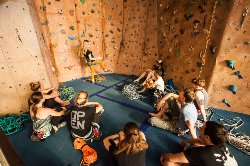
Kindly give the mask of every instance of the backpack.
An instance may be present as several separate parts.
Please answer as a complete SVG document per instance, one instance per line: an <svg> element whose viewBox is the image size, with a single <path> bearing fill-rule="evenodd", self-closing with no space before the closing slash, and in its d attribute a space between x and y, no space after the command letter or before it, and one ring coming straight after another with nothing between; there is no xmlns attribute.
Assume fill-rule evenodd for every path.
<svg viewBox="0 0 250 166"><path fill-rule="evenodd" d="M97 160L97 152L92 148L88 145L87 144L85 141L79 138L76 138L73 143L75 149L78 149L82 151L83 156L81 162L80 166L81 165L84 166L88 166L93 163Z"/></svg>

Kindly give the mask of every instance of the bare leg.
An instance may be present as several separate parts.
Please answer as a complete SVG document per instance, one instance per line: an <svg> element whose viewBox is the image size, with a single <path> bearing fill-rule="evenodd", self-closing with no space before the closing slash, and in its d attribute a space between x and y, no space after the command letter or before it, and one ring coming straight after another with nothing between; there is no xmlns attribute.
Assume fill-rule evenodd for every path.
<svg viewBox="0 0 250 166"><path fill-rule="evenodd" d="M155 117L162 118L164 113L165 113L165 110L166 112L169 107L167 102L165 102L165 103L159 111L158 113L149 113L151 116ZM168 119L166 115L165 118L167 118Z"/></svg>
<svg viewBox="0 0 250 166"><path fill-rule="evenodd" d="M141 84L143 85L147 82L145 81L151 78L154 79L155 75L154 77L154 71L152 70L150 70L146 73L148 73L146 78L144 82Z"/></svg>
<svg viewBox="0 0 250 166"><path fill-rule="evenodd" d="M148 72L152 70L149 69L148 70L141 74L141 76L135 80L134 81L134 82L138 82L143 78L146 76L147 76Z"/></svg>

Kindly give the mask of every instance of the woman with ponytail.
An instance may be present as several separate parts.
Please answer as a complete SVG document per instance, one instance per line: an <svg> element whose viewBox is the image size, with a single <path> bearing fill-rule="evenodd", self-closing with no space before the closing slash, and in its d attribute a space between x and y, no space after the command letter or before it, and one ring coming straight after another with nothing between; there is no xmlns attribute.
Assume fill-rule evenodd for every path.
<svg viewBox="0 0 250 166"><path fill-rule="evenodd" d="M54 116L55 117L61 116L65 114L65 109L61 110L63 111L58 112L53 109L49 108L45 108L43 107L43 103L45 100L42 93L37 91L38 92L34 92L31 96L31 101L32 99L33 103L30 107L30 114L33 124L33 129L34 131L31 138L32 138L33 141L38 141L44 139L49 136L53 133L57 131L60 127L59 123L57 124L51 124L51 120Z"/></svg>
<svg viewBox="0 0 250 166"><path fill-rule="evenodd" d="M148 147L144 133L140 131L138 125L133 122L129 122L125 124L123 131L121 131L117 134L116 134L109 136L103 140L104 145L107 150L112 154L113 154L119 166L144 166L145 164L145 159L146 151Z"/></svg>

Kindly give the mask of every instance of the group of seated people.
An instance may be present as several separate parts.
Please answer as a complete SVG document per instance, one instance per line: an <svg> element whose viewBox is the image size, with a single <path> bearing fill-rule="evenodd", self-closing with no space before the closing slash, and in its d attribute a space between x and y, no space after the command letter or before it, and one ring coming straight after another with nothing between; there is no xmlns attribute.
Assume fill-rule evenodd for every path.
<svg viewBox="0 0 250 166"><path fill-rule="evenodd" d="M210 166L227 164L235 166L238 164L233 156L225 145L228 139L227 131L225 127L217 122L207 121L206 116L206 111L208 100L208 96L204 88L205 80L198 78L191 79L192 88L182 90L179 94L172 93L168 93L163 96L155 106L157 111L154 113L148 113L153 117L149 118L149 123L154 126L170 131L177 134L191 134L192 138L182 140L180 144L183 146L183 152L177 153L164 153L160 158L161 164L165 166L180 165L206 165ZM34 91L29 100L30 109L30 113L33 123L33 128L32 141L42 140L54 133L60 128L65 126L65 115L69 114L70 118L70 127L72 138L80 138L84 140L99 140L102 134L99 130L99 119L104 110L103 106L100 103L88 101L88 93L84 91L79 92L76 96L73 105L68 101L62 101L57 90L53 89L45 90L41 82L36 83L31 83L31 89ZM115 160L119 166L145 166L146 151L149 147L145 135L139 128L137 124L133 122L128 122L121 131L116 134L106 137L103 141L104 147ZM142 78L146 77L145 81L141 84L143 93L149 90L157 90L164 91L164 82L162 78L164 71L162 68L162 61L158 61L153 70L148 70L141 75L135 82L139 82ZM204 123L200 129L199 136L197 136L195 124L200 113ZM35 84L38 88L34 88ZM148 83L149 80L153 82Z"/></svg>

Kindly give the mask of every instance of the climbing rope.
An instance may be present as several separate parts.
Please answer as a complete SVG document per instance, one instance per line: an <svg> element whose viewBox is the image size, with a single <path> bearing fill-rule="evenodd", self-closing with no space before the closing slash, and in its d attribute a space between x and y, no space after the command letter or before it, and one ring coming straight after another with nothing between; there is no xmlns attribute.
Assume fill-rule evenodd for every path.
<svg viewBox="0 0 250 166"><path fill-rule="evenodd" d="M23 129L23 123L28 120L30 119L30 117L28 113L23 113L25 114L19 114L21 115L15 114L8 115L1 117L0 118L0 128L2 128L2 129L6 135L10 135L14 134Z"/></svg>
<svg viewBox="0 0 250 166"><path fill-rule="evenodd" d="M48 24L49 23L48 20L46 12L46 7L44 1L45 0L41 0L41 2L44 8L42 11L43 11L44 18L46 23L47 27L45 31L49 45L50 49L51 56L52 54L51 59L52 65L55 70L54 72L57 77L58 80L58 70L55 59L54 50L53 48L54 46L51 41L50 36L50 32Z"/></svg>
<svg viewBox="0 0 250 166"><path fill-rule="evenodd" d="M75 93L74 88L72 87L60 86L58 89L58 90L60 93L60 98L63 100L69 100L70 101L73 97L74 99Z"/></svg>
<svg viewBox="0 0 250 166"><path fill-rule="evenodd" d="M127 86L126 84L122 90L123 95L124 94L127 99L132 100L138 99L142 99L146 98L144 96L139 94L137 91L140 87L138 86L140 85L132 84L128 84Z"/></svg>
<svg viewBox="0 0 250 166"><path fill-rule="evenodd" d="M206 41L205 48L204 52L200 52L200 56L202 63L201 67L200 68L199 78L201 76L203 67L205 64L205 56L207 51L209 40L210 42L210 36L212 27L215 17L216 8L219 2L220 1L216 0L214 5L211 19L209 29L206 37Z"/></svg>
<svg viewBox="0 0 250 166"><path fill-rule="evenodd" d="M215 113L210 107L211 111L211 115L209 119L210 120L212 119L213 115L216 115L220 117L219 122L225 126L229 127L228 131L229 131L228 135L229 139L229 143L236 148L249 155L250 155L250 137L243 133L239 132L237 133L232 131L236 129L237 129L242 126L243 126L244 123L240 117L234 117L233 119L229 119L217 113Z"/></svg>

